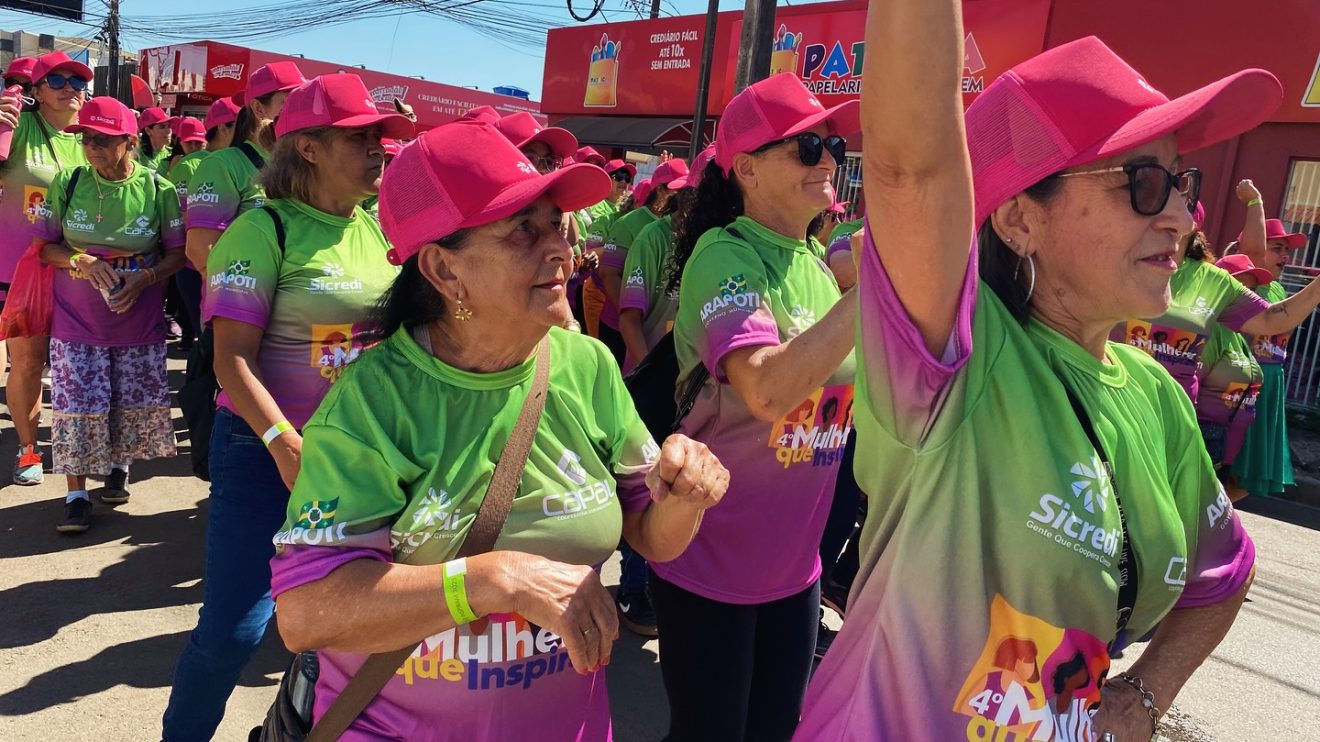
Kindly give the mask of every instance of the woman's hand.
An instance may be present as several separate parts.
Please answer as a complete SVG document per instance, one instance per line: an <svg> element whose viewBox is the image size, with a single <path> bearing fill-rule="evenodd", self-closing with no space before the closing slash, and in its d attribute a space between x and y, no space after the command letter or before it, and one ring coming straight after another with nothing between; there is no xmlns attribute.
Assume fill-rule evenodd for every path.
<svg viewBox="0 0 1320 742"><path fill-rule="evenodd" d="M22 102L19 98L6 96L0 96L0 124L7 125L12 128L18 127L19 118L22 108Z"/></svg>
<svg viewBox="0 0 1320 742"><path fill-rule="evenodd" d="M594 570L589 566L565 564L534 555L517 552L499 552L499 566L492 578L500 585L497 593L505 596L494 605L484 606L474 601L473 610L479 615L512 610L531 622L559 635L574 667L582 675L609 664L613 642L618 636L618 620L613 601Z"/></svg>
<svg viewBox="0 0 1320 742"><path fill-rule="evenodd" d="M727 491L730 479L729 471L724 467L706 445L680 434L673 434L666 439L657 462L647 475L646 479L653 501L659 503L670 497L703 511L717 504Z"/></svg>
<svg viewBox="0 0 1320 742"><path fill-rule="evenodd" d="M1148 742L1154 735L1156 725L1142 704L1142 696L1137 690L1126 682L1111 680L1102 687L1100 708L1092 719L1092 728L1095 738L1099 739L1106 733L1112 733L1116 742Z"/></svg>
<svg viewBox="0 0 1320 742"><path fill-rule="evenodd" d="M107 262L88 254L82 254L76 258L77 269L87 276L90 283L98 290L107 291L113 290L118 284L120 277Z"/></svg>
<svg viewBox="0 0 1320 742"><path fill-rule="evenodd" d="M285 486L291 491L301 467L301 452L303 439L300 434L291 430L283 433L270 443L269 450L274 459Z"/></svg>
<svg viewBox="0 0 1320 742"><path fill-rule="evenodd" d="M594 252L585 252L578 258L575 270L579 273L585 275L595 272L599 268L600 262L599 255Z"/></svg>
<svg viewBox="0 0 1320 742"><path fill-rule="evenodd" d="M117 314L122 314L128 311L133 307L143 291L151 282L146 271L135 271L122 274L114 274L122 277L124 282L122 287L108 298L108 305L111 311Z"/></svg>
<svg viewBox="0 0 1320 742"><path fill-rule="evenodd" d="M1244 204L1248 204L1253 200L1261 198L1261 195L1251 179L1244 179L1237 184L1235 193L1238 199Z"/></svg>

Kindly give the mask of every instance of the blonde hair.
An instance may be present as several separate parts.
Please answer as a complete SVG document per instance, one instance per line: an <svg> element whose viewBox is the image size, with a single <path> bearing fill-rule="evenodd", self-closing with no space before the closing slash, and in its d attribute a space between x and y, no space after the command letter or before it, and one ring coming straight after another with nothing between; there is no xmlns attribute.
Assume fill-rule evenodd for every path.
<svg viewBox="0 0 1320 742"><path fill-rule="evenodd" d="M305 129L290 133L278 138L269 159L259 173L258 179L265 191L268 199L280 199L289 198L310 203L318 175L316 167L304 158L297 148L298 141L305 137L324 144L332 137L335 131L334 127L324 126Z"/></svg>

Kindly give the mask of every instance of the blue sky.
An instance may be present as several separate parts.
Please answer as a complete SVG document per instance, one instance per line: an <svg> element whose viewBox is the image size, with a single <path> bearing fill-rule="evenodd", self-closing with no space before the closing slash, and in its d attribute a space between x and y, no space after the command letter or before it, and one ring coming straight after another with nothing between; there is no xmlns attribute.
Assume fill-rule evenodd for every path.
<svg viewBox="0 0 1320 742"><path fill-rule="evenodd" d="M403 75L422 75L429 80L489 90L496 85L514 85L529 90L535 100L540 97L544 59L543 48L507 48L441 16L419 15L373 19L342 26L320 28L252 41L230 42L282 53L299 53L308 57L346 64L362 64L371 69ZM83 25L21 13L0 10L0 29L91 38L95 33ZM190 13L203 4L181 3L177 0L121 0L121 11L125 17L165 15L186 6ZM553 0L523 0L537 3L534 14L557 20L556 25L575 25L564 3ZM662 0L662 15L705 13L707 3L702 0ZM611 22L638 18L626 0L605 0L605 14ZM133 50L170 43L159 39L136 37L128 39L124 47ZM226 9L271 5L275 0L223 0ZM720 0L721 11L743 8L742 0ZM574 0L574 10L583 15L591 7L589 0ZM88 11L103 12L102 0L87 0ZM491 13L508 13L509 6L491 5Z"/></svg>

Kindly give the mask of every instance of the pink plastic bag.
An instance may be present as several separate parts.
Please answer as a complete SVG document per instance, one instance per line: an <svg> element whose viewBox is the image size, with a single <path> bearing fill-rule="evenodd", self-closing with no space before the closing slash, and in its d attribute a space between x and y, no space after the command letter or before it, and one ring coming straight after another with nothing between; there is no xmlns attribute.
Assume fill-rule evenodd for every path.
<svg viewBox="0 0 1320 742"><path fill-rule="evenodd" d="M19 337L38 337L49 335L53 313L53 288L54 268L44 263L40 257L42 243L33 243L18 261L0 319L0 339Z"/></svg>

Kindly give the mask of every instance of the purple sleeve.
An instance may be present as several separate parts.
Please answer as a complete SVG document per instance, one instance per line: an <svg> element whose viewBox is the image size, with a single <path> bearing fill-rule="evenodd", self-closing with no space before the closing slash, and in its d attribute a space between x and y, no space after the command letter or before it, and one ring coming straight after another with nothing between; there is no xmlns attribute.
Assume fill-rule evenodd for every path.
<svg viewBox="0 0 1320 742"><path fill-rule="evenodd" d="M849 251L851 247L851 234L847 237L836 240L829 245L826 257L827 263L836 253Z"/></svg>
<svg viewBox="0 0 1320 742"><path fill-rule="evenodd" d="M929 351L922 336L898 296L871 238L872 231L868 229L865 235L859 282L860 301L859 320L859 374L865 386L865 395L870 411L882 426L904 442L917 444L942 406L951 380L966 364L972 351L972 325L978 290L975 240L971 245L953 329L942 357L938 358Z"/></svg>
<svg viewBox="0 0 1320 742"><path fill-rule="evenodd" d="M649 304L647 292L644 286L638 286L626 282L621 292L619 310L632 309L641 310L644 316L649 309Z"/></svg>
<svg viewBox="0 0 1320 742"><path fill-rule="evenodd" d="M645 481L647 472L636 472L625 474L616 474L617 495L623 513L634 513L644 511L650 504L651 500L650 491Z"/></svg>
<svg viewBox="0 0 1320 742"><path fill-rule="evenodd" d="M617 244L611 240L605 244L601 252L600 261L602 266L616 269L622 271L625 265L629 248L625 246Z"/></svg>
<svg viewBox="0 0 1320 742"><path fill-rule="evenodd" d="M324 578L341 565L359 559L368 559L388 563L393 561L388 546L388 529L378 531L386 548L309 546L280 545L277 554L270 562L272 573L272 599L286 591Z"/></svg>
<svg viewBox="0 0 1320 742"><path fill-rule="evenodd" d="M732 351L747 347L774 346L781 344L777 323L767 307L763 306L752 312L721 315L706 323L704 341L698 348L703 361L710 373L721 383L729 382L720 366L723 357Z"/></svg>
<svg viewBox="0 0 1320 742"><path fill-rule="evenodd" d="M1241 332L1244 324L1271 306L1269 302L1255 293L1243 287L1243 293L1226 309L1220 314L1218 321L1235 332Z"/></svg>
<svg viewBox="0 0 1320 742"><path fill-rule="evenodd" d="M1177 608L1192 608L1212 605L1235 596L1251 574L1255 561L1255 548L1223 488L1216 486L1217 497L1201 511L1195 553L1188 559L1184 591L1177 604Z"/></svg>

